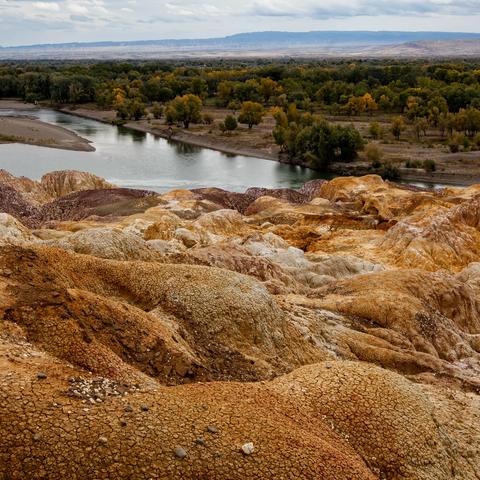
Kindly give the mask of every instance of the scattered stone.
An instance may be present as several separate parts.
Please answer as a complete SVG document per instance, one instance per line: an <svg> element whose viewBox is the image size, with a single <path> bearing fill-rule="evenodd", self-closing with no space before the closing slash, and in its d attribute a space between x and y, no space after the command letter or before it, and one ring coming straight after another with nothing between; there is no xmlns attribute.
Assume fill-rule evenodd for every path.
<svg viewBox="0 0 480 480"><path fill-rule="evenodd" d="M187 454L184 448L180 447L176 447L174 451L175 455L180 459L186 458Z"/></svg>
<svg viewBox="0 0 480 480"><path fill-rule="evenodd" d="M145 411L143 412L149 411L149 406L145 404L142 404L140 407L141 411Z"/></svg>
<svg viewBox="0 0 480 480"><path fill-rule="evenodd" d="M37 379L42 380L46 379L47 378L47 374L43 372L39 372L38 374L37 372Z"/></svg>
<svg viewBox="0 0 480 480"><path fill-rule="evenodd" d="M218 433L218 429L214 426L208 426L207 429L208 432L213 433Z"/></svg>
<svg viewBox="0 0 480 480"><path fill-rule="evenodd" d="M195 439L195 444L204 446L206 442L205 441L203 438L199 438Z"/></svg>
<svg viewBox="0 0 480 480"><path fill-rule="evenodd" d="M112 380L106 378L100 377L92 379L84 379L80 377L70 377L69 380L70 387L67 393L71 396L89 401L91 403L100 403L106 400L107 397L113 397L124 396L127 392L127 387Z"/></svg>
<svg viewBox="0 0 480 480"><path fill-rule="evenodd" d="M124 412L133 412L134 409L133 408L131 405L127 405L124 410L126 411Z"/></svg>
<svg viewBox="0 0 480 480"><path fill-rule="evenodd" d="M33 436L33 440L36 441L37 441L41 440L42 436L41 433L35 433Z"/></svg>
<svg viewBox="0 0 480 480"><path fill-rule="evenodd" d="M252 442L248 442L250 443L246 443L241 447L241 451L246 455L249 455L253 453L254 453L254 446Z"/></svg>
<svg viewBox="0 0 480 480"><path fill-rule="evenodd" d="M104 436L100 436L102 437L99 437L98 441L103 444L104 444L108 443L108 439Z"/></svg>
<svg viewBox="0 0 480 480"><path fill-rule="evenodd" d="M122 427L126 427L127 426L127 422L124 420L120 420L120 424Z"/></svg>

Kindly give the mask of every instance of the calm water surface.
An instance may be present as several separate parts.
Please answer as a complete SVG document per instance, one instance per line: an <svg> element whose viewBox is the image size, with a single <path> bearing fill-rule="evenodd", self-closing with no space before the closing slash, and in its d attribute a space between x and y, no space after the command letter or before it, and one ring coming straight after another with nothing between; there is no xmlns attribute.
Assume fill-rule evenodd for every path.
<svg viewBox="0 0 480 480"><path fill-rule="evenodd" d="M151 134L139 132L49 110L20 111L16 110L0 110L0 115L24 114L37 117L42 121L67 128L90 140L95 148L96 152L79 152L17 144L0 145L0 167L15 175L21 175L37 180L45 173L56 170L72 169L94 173L119 186L150 189L162 192L177 188L219 187L232 191L243 191L251 186L297 188L307 181L323 177L320 173L304 168L280 164L272 161L237 155L230 155L212 150L157 138Z"/></svg>

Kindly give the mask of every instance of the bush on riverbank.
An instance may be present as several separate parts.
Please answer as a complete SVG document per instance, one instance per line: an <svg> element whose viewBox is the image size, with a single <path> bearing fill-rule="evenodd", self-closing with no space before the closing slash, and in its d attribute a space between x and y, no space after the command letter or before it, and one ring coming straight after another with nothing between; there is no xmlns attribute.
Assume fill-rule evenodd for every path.
<svg viewBox="0 0 480 480"><path fill-rule="evenodd" d="M355 128L348 126L332 125L322 118L308 114L297 115L294 121L288 122L288 115L276 114L277 124L273 132L274 140L291 159L300 160L305 164L313 168L322 169L328 168L329 164L335 161L348 162L353 160L358 156L358 152L364 148L364 141L360 134Z"/></svg>

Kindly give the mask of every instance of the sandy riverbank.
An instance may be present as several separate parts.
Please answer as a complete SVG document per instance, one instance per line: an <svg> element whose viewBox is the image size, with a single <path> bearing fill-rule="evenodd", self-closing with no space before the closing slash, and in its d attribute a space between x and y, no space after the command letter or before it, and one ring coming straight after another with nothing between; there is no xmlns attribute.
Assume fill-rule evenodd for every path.
<svg viewBox="0 0 480 480"><path fill-rule="evenodd" d="M0 116L0 143L18 143L70 150L90 152L96 150L89 141L79 136L75 133L62 127L43 122L33 117L34 116ZM0 101L0 109L13 109L34 110L34 106L13 101Z"/></svg>
<svg viewBox="0 0 480 480"><path fill-rule="evenodd" d="M20 100L12 99L4 99L0 100L0 109L15 109L30 110L34 110L38 108L37 106L31 103L24 102Z"/></svg>

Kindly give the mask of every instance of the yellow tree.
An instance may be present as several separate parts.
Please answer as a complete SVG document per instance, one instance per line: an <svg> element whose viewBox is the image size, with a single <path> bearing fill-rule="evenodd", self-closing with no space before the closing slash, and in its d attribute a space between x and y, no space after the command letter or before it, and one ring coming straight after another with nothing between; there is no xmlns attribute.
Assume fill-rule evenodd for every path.
<svg viewBox="0 0 480 480"><path fill-rule="evenodd" d="M352 115L358 115L364 112L366 108L366 102L364 97L351 96L348 101L346 105L343 106L343 109L347 114Z"/></svg>
<svg viewBox="0 0 480 480"><path fill-rule="evenodd" d="M238 121L243 124L247 124L250 130L253 126L261 123L263 119L264 114L264 110L262 105L258 103L254 102L247 101L242 104L242 108L238 118Z"/></svg>
<svg viewBox="0 0 480 480"><path fill-rule="evenodd" d="M191 123L199 123L202 119L201 113L202 105L202 101L198 96L191 94L185 94L187 95L177 97L168 105L166 115L168 119L182 122L185 128L188 129Z"/></svg>
<svg viewBox="0 0 480 480"><path fill-rule="evenodd" d="M365 110L370 113L374 112L374 111L378 110L378 105L370 93L367 93L363 95L363 101L365 105Z"/></svg>

